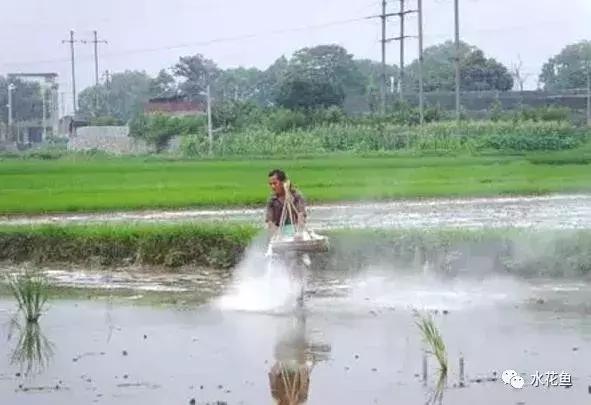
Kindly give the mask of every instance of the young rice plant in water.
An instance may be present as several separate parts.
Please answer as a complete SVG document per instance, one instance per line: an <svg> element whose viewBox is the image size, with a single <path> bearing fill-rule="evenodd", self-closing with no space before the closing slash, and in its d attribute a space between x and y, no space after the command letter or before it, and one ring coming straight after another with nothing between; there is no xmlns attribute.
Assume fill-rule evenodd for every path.
<svg viewBox="0 0 591 405"><path fill-rule="evenodd" d="M433 319L430 315L421 315L417 313L416 315L419 319L416 323L420 330L423 338L423 340L427 347L427 353L434 356L438 362L440 367L440 381L442 380L447 376L448 366L446 347L442 337Z"/></svg>
<svg viewBox="0 0 591 405"><path fill-rule="evenodd" d="M28 271L23 272L9 276L8 282L11 290L18 304L19 309L23 314L28 323L37 322L41 315L48 298L48 289L49 285L45 277L41 273Z"/></svg>

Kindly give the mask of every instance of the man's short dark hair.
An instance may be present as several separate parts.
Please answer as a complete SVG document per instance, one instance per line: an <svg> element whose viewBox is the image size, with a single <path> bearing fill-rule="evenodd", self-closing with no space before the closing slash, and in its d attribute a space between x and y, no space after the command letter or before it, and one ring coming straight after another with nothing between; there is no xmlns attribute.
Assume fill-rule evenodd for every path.
<svg viewBox="0 0 591 405"><path fill-rule="evenodd" d="M272 177L275 176L278 180L283 182L286 181L287 177L284 171L283 171L279 169L275 169L270 172L269 173L268 177Z"/></svg>

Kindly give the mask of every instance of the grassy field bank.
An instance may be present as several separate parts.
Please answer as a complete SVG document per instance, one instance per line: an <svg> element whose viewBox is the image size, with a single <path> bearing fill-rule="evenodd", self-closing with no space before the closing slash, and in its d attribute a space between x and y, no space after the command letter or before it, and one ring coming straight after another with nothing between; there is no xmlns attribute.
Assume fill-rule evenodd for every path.
<svg viewBox="0 0 591 405"><path fill-rule="evenodd" d="M531 232L513 230L463 231L451 230L429 231L388 231L366 230L362 231L334 231L329 233L332 246L330 252L313 258L316 269L352 271L375 266L402 271L423 271L427 262L432 270L452 274L464 271L471 273L486 272L513 273L525 276L539 275L548 276L579 276L591 273L591 231ZM65 264L96 266L159 266L168 271L183 266L229 269L236 265L244 255L245 250L261 231L256 228L237 224L215 225L139 225L116 227L107 225L75 226L0 227L0 260L16 263L31 262L38 265Z"/></svg>
<svg viewBox="0 0 591 405"><path fill-rule="evenodd" d="M523 155L459 156L436 156L405 154L389 154L360 156L336 155L270 160L266 159L201 161L166 159L153 157L117 158L67 156L58 160L12 159L0 160L0 215L52 213L60 212L150 209L170 209L194 207L262 206L268 197L267 173L276 166L285 169L310 203L431 197L491 196L507 194L537 194L559 192L591 192L591 147L574 150Z"/></svg>

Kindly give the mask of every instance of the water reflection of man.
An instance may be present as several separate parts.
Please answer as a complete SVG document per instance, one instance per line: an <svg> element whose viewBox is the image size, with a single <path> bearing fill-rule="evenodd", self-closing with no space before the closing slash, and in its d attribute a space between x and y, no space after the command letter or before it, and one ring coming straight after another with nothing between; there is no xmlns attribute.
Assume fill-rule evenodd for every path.
<svg viewBox="0 0 591 405"><path fill-rule="evenodd" d="M291 328L280 338L275 347L275 353L276 361L269 373L271 394L277 405L296 405L305 404L308 399L311 373L314 366L318 359L318 354L312 349L313 345L308 342L306 330L306 321L305 314L302 310L297 315Z"/></svg>

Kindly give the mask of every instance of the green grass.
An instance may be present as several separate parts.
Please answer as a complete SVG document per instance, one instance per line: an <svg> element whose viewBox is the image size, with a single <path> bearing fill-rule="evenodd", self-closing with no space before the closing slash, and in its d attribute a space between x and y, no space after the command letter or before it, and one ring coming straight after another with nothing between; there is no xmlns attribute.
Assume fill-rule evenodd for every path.
<svg viewBox="0 0 591 405"><path fill-rule="evenodd" d="M0 226L0 260L19 262L93 264L107 266L132 264L162 266L174 268L189 264L209 268L229 268L236 264L245 248L254 236L256 231L253 227L238 225L227 225L214 223L196 225L186 224L102 225L76 225L56 226L52 225L32 226Z"/></svg>
<svg viewBox="0 0 591 405"><path fill-rule="evenodd" d="M539 160L549 155L439 156L415 156L410 153L377 155L364 157L344 155L277 160L224 160L204 161L170 160L150 158L76 158L68 157L52 161L10 159L0 160L0 213L5 215L89 211L131 210L141 209L203 207L262 206L268 197L267 174L269 170L278 167L285 169L310 203L322 203L342 201L377 200L401 198L483 196L510 194L537 194L541 193L591 191L591 171L587 160L582 161L576 151L571 151L574 160L569 161L567 153L560 154L560 162Z"/></svg>

